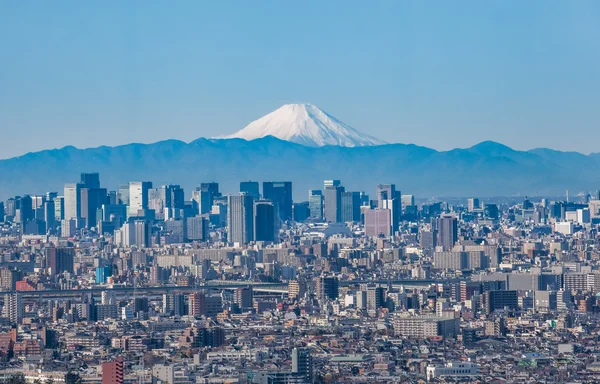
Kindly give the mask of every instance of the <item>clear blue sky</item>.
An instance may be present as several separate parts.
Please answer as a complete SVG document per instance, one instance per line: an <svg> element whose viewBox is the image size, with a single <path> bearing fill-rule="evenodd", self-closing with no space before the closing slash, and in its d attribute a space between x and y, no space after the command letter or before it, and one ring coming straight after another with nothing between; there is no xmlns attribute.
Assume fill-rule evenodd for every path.
<svg viewBox="0 0 600 384"><path fill-rule="evenodd" d="M311 102L356 128L391 142L413 143L440 149L467 147L484 140L495 140L518 149L542 147L600 153L600 2L596 1L347 1L41 1L0 1L0 159L38 150L73 145L80 147L156 141L174 137L185 141L231 133L287 102Z"/></svg>

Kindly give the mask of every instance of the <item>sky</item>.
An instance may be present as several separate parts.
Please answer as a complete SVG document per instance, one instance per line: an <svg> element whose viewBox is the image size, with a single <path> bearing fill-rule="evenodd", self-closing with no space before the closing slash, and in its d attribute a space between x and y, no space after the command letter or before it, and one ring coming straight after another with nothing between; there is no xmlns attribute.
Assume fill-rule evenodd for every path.
<svg viewBox="0 0 600 384"><path fill-rule="evenodd" d="M239 1L60 1L19 1L0 1L0 159L35 151L73 145L81 148L137 142L148 143L172 138L186 141L229 134L286 103L312 103L355 128L390 142L412 143L442 150L467 147L491 139L521 150L542 147L587 153L600 151L600 2L596 1L367 1Z"/></svg>

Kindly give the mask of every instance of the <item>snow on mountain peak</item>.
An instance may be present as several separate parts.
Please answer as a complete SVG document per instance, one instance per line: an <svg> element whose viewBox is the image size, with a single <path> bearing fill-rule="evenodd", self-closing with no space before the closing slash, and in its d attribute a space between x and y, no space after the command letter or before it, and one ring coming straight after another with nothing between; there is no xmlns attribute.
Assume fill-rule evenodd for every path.
<svg viewBox="0 0 600 384"><path fill-rule="evenodd" d="M385 142L356 130L326 112L311 104L287 104L274 111L250 123L243 129L224 138L240 138L251 140L271 135L280 139L293 142L307 146L317 146L334 145L348 147L364 146L385 144Z"/></svg>

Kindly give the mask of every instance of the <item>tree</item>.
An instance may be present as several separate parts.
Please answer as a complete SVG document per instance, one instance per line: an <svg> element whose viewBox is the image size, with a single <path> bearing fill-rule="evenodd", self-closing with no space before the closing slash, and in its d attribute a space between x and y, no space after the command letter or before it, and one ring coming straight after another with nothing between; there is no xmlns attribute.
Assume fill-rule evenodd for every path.
<svg viewBox="0 0 600 384"><path fill-rule="evenodd" d="M13 374L8 378L7 383L8 384L25 384L25 378L23 373L15 373L17 374Z"/></svg>

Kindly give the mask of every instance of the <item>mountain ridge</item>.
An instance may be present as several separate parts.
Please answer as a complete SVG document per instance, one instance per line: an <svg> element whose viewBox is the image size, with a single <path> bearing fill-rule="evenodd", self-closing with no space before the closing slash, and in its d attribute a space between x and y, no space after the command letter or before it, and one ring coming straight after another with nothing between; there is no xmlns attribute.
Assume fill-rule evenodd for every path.
<svg viewBox="0 0 600 384"><path fill-rule="evenodd" d="M324 179L341 179L348 190L365 190L368 194L379 183L395 183L403 192L425 197L436 196L508 196L516 194L531 195L537 194L554 195L562 194L566 190L594 190L600 187L600 177L593 172L600 164L600 157L575 153L539 154L532 151L520 151L504 146L511 151L485 152L485 148L499 143L484 142L468 148L440 151L422 146L398 143L373 146L346 147L336 146L310 147L268 136L256 140L200 138L188 143L178 140L166 140L148 144L137 143L81 149L72 146L35 152L0 161L0 200L16 195L44 193L48 191L61 191L64 183L77 181L81 172L100 172L102 185L114 190L121 184L136 180L151 180L157 185L170 183L183 185L188 195L201 181L219 181L224 192L237 192L240 180L292 180L296 201L306 200L306 190L321 188Z"/></svg>

